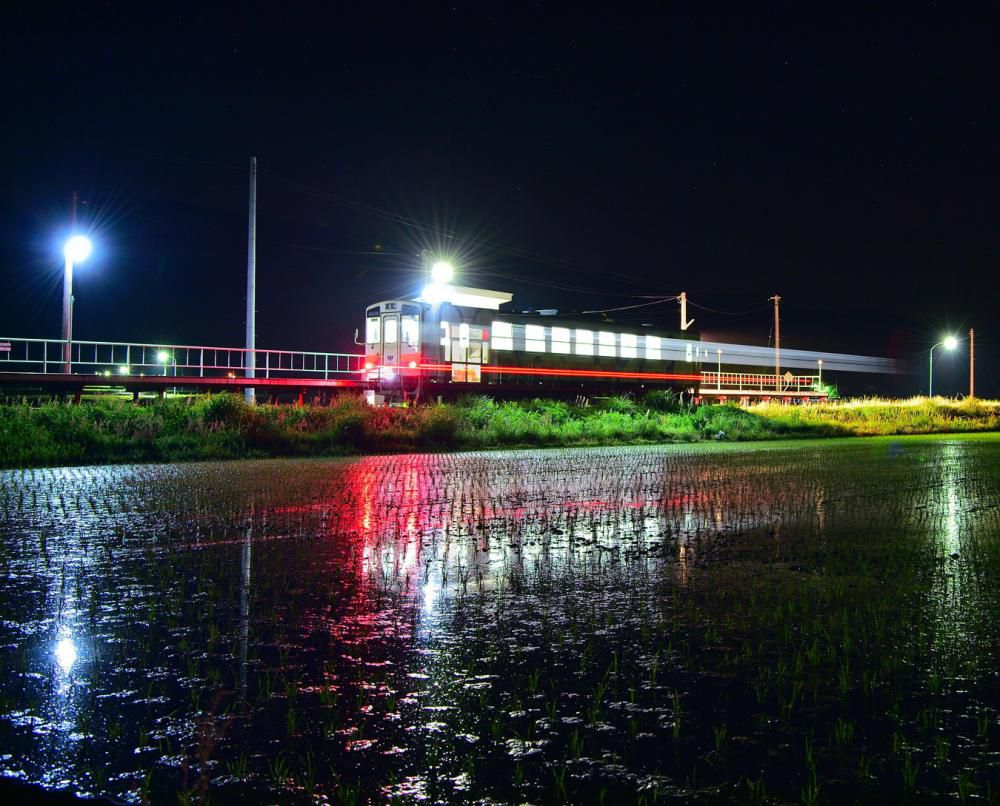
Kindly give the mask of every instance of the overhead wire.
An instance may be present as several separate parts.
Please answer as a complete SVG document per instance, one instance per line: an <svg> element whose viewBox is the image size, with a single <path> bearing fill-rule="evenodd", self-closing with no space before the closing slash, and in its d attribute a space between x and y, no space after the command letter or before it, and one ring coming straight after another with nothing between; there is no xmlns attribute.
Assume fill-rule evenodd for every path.
<svg viewBox="0 0 1000 806"><path fill-rule="evenodd" d="M626 306L596 310L587 310L580 312L584 314L609 313L619 311L629 310L644 307L655 305L677 300L678 296L672 296L647 302Z"/></svg>
<svg viewBox="0 0 1000 806"><path fill-rule="evenodd" d="M717 314L723 315L740 316L758 312L769 309L770 306L761 306L743 311L736 312L728 311L723 311L711 308L694 302L688 299L688 305L696 308Z"/></svg>
<svg viewBox="0 0 1000 806"><path fill-rule="evenodd" d="M620 274L567 260L538 254L475 238L466 237L455 231L442 227L427 224L414 218L325 191L266 172L262 171L260 177L279 186L340 204L360 212L375 216L394 223L451 240L461 241L470 245L536 263L617 279L622 279Z"/></svg>
<svg viewBox="0 0 1000 806"><path fill-rule="evenodd" d="M567 260L504 246L493 242L463 236L457 231L423 222L413 217L303 184L267 171L261 171L259 175L261 179L287 189L339 204L359 212L410 228L517 258L554 267L581 271L598 276L620 279L620 274ZM482 274L504 278L531 285L587 294L649 300L654 295L601 291L562 283L529 279L516 274L482 270L477 271ZM344 254L403 256L406 253L339 249L294 245L293 248ZM741 311L724 311L696 303L688 299L689 306L719 315L742 316L768 309L767 305ZM608 313L677 300L677 295L668 297L657 296L653 301L633 306L624 306L583 313ZM183 162L235 171L237 167L207 160L183 158Z"/></svg>
<svg viewBox="0 0 1000 806"><path fill-rule="evenodd" d="M294 191L341 205L353 210L413 229L527 261L619 280L621 275L615 272L552 256L542 255L476 238L469 238L454 230L425 223L413 217L303 184L262 169L258 174L260 180ZM613 293L563 284L533 280L514 274L479 270L480 273L503 277L522 283L581 293L643 299L654 295ZM214 168L237 173L243 170L237 166L214 161L174 155L159 155L138 151L141 156L161 158L181 163ZM368 252L298 245L293 248L349 254L372 254ZM652 288L656 285L648 281L643 283ZM380 253L401 256L405 253Z"/></svg>

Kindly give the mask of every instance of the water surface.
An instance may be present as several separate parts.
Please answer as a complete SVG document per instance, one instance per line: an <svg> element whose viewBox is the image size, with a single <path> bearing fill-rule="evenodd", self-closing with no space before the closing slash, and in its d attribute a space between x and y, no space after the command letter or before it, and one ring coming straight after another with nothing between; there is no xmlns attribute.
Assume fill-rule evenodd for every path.
<svg viewBox="0 0 1000 806"><path fill-rule="evenodd" d="M50 787L135 801L302 802L325 798L335 802L648 802L676 799L876 800L909 792L924 798L997 797L1000 687L1000 439L984 438L886 439L759 446L717 445L398 456L356 459L69 468L0 472L0 773Z"/></svg>

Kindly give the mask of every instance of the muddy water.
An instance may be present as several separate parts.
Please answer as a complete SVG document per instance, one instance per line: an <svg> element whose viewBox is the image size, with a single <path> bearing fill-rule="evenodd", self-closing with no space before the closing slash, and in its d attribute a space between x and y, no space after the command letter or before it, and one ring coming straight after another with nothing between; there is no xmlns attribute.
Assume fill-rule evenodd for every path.
<svg viewBox="0 0 1000 806"><path fill-rule="evenodd" d="M1000 791L1000 439L979 437L850 441L789 445L634 448L381 457L346 460L75 468L0 473L0 774L55 788L134 801L299 802L651 802L672 799L836 801L915 795L921 798L996 797Z"/></svg>

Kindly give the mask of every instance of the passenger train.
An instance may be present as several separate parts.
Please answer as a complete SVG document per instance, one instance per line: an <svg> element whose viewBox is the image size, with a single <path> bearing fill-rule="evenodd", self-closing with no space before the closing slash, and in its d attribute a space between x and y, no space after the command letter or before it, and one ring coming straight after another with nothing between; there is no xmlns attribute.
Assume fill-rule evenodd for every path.
<svg viewBox="0 0 1000 806"><path fill-rule="evenodd" d="M513 299L509 293L449 285L430 285L419 298L387 300L366 307L364 371L373 393L392 399L452 396L465 392L538 392L589 394L604 390L664 386L698 395L708 390L717 397L824 397L826 392L817 385L815 375L774 374L774 348L704 341L693 331L667 331L588 321L550 312L515 313L500 310ZM895 363L887 359L783 349L780 360L782 370L841 370L855 372L892 372Z"/></svg>

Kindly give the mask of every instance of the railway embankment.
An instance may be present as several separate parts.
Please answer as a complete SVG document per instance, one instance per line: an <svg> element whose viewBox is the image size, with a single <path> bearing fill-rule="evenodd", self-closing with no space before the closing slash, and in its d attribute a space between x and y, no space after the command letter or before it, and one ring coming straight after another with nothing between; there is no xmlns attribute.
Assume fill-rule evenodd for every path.
<svg viewBox="0 0 1000 806"><path fill-rule="evenodd" d="M123 400L99 399L80 404L11 402L0 406L0 467L9 468L77 464L224 459L276 456L322 456L372 453L525 447L581 446L725 440L734 441L1000 431L1000 401L913 398L908 400L873 399L798 406L764 404L746 408L724 405L688 406L667 393L654 392L641 399L610 398L579 406L553 400L502 402L475 395L451 404L403 408L369 408L360 397L344 395L328 406L247 405L234 394L157 400L139 406Z"/></svg>

